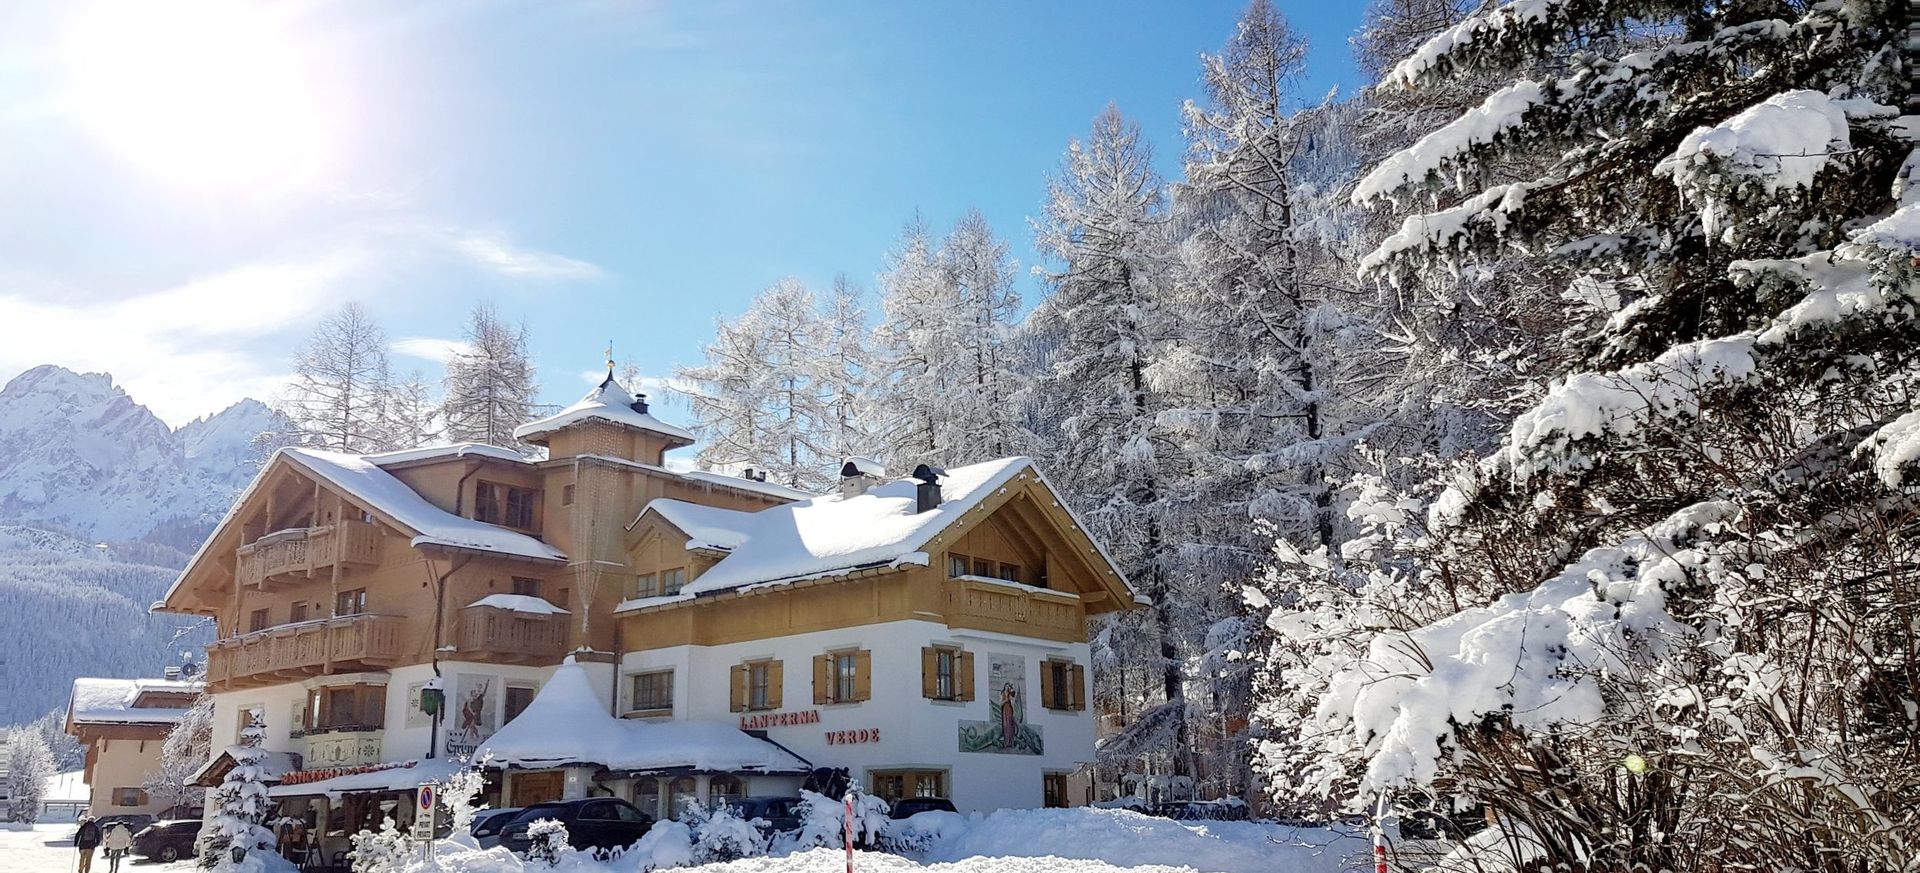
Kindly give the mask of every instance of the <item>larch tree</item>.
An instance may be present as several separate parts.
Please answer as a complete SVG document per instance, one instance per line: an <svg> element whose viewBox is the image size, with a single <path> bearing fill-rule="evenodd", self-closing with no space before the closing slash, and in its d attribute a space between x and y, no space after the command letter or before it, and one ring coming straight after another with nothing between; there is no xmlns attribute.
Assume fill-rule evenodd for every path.
<svg viewBox="0 0 1920 873"><path fill-rule="evenodd" d="M738 319L716 322L716 336L706 349L706 364L681 370L679 375L692 385L689 395L697 426L706 442L698 459L705 466L722 469L753 467L767 472L770 481L809 491L823 490L836 481L840 435L836 393L824 377L833 368L822 365L823 358L836 358L813 292L796 279L783 279L764 291Z"/></svg>
<svg viewBox="0 0 1920 873"><path fill-rule="evenodd" d="M186 712L169 730L161 745L158 766L148 773L143 787L155 802L169 806L178 805L197 806L196 799L204 797L204 790L192 784L193 777L210 759L213 713L212 697L203 693L196 697Z"/></svg>
<svg viewBox="0 0 1920 873"><path fill-rule="evenodd" d="M1920 708L1917 461L1920 457L1920 205L1910 178L1919 137L1903 110L1903 3L1698 3L1517 0L1480 9L1417 46L1384 74L1382 87L1424 89L1472 77L1505 77L1480 103L1381 162L1354 186L1355 202L1390 205L1402 222L1362 263L1364 273L1403 288L1444 281L1520 250L1547 259L1568 279L1561 293L1618 295L1618 306L1546 374L1550 380L1479 463L1436 477L1424 493L1382 487L1350 509L1369 529L1347 554L1378 556L1372 573L1325 571L1325 583L1276 612L1274 657L1290 678L1273 706L1322 742L1316 759L1275 762L1289 790L1370 805L1377 795L1482 804L1492 815L1491 846L1544 869L1899 869L1914 857L1920 775L1912 713ZM1519 283L1511 294L1556 294L1553 288ZM1457 854L1441 866L1466 870L1475 861Z"/></svg>
<svg viewBox="0 0 1920 873"><path fill-rule="evenodd" d="M395 449L416 447L438 442L442 428L442 404L434 395L433 385L417 370L392 382L383 416L383 429L388 444Z"/></svg>
<svg viewBox="0 0 1920 873"><path fill-rule="evenodd" d="M519 450L527 448L512 437L515 428L535 417L537 387L533 366L527 350L528 336L526 327L509 325L489 303L475 306L462 336L467 344L447 361L442 406L444 436L453 441L482 443Z"/></svg>
<svg viewBox="0 0 1920 873"><path fill-rule="evenodd" d="M369 453L393 448L384 423L391 394L386 334L361 304L350 302L319 324L294 361L294 374L278 403L278 411L292 423L294 434L290 435L297 444L352 453Z"/></svg>
<svg viewBox="0 0 1920 873"><path fill-rule="evenodd" d="M1165 300L1169 258L1162 181L1152 168L1152 152L1137 126L1111 105L1095 121L1088 139L1071 142L1061 170L1051 179L1045 219L1036 226L1039 245L1057 264L1045 274L1053 289L1031 318L1059 338L1033 390L1057 417L1060 433L1048 453L1049 467L1075 499L1091 530L1115 553L1123 568L1155 601L1146 633L1102 631L1095 640L1125 649L1095 654L1109 664L1146 664L1161 702L1150 710L1137 713L1124 738L1110 747L1161 753L1173 777L1188 777L1191 767L1186 719L1186 660L1179 646L1180 604L1170 595L1175 569L1164 524L1168 505L1162 453L1165 434L1156 421L1166 400L1149 384L1148 373L1169 329ZM1128 705L1111 697L1130 693L1108 685L1095 691L1117 709ZM1125 673L1107 671L1115 681Z"/></svg>

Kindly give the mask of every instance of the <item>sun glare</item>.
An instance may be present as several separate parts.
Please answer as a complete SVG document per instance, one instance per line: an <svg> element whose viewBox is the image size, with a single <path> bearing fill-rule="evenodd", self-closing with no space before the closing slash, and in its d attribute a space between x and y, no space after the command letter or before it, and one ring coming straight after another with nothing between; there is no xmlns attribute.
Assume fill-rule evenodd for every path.
<svg viewBox="0 0 1920 873"><path fill-rule="evenodd" d="M66 47L73 109L86 127L114 152L162 182L207 195L277 194L311 182L326 158L326 139L330 129L300 46L271 10L278 8L212 0L175 3L113 3L90 11L77 20Z"/></svg>

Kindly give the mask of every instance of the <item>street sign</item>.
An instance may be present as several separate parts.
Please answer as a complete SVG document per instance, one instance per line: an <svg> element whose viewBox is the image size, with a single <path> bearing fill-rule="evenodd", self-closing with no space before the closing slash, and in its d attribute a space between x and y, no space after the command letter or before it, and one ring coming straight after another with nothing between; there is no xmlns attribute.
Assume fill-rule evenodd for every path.
<svg viewBox="0 0 1920 873"><path fill-rule="evenodd" d="M413 838L430 841L433 837L437 807L435 788L430 785L423 785L417 791L417 804L411 834Z"/></svg>

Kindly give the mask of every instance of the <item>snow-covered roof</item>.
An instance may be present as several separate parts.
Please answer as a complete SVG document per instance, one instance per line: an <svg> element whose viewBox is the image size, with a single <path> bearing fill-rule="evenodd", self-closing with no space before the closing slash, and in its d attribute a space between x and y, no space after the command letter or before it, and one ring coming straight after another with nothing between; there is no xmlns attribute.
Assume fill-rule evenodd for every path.
<svg viewBox="0 0 1920 873"><path fill-rule="evenodd" d="M544 443L546 435L576 424L591 420L604 421L650 431L690 445L696 437L684 428L663 422L647 413L633 410L634 397L610 375L599 385L590 391L579 401L552 416L523 424L515 429L514 438L534 443Z"/></svg>
<svg viewBox="0 0 1920 873"><path fill-rule="evenodd" d="M152 692L194 695L201 691L202 683L196 680L140 679L124 679L83 677L74 680L70 708L70 720L76 724L174 724L187 713L184 707L136 707L136 703L142 694Z"/></svg>
<svg viewBox="0 0 1920 873"><path fill-rule="evenodd" d="M345 793L407 790L431 783L445 782L466 765L458 758L435 758L405 762L394 766L343 769L353 770L334 777L289 783L285 781L268 789L269 797L307 796L323 794L336 797Z"/></svg>
<svg viewBox="0 0 1920 873"><path fill-rule="evenodd" d="M931 538L1024 470L1033 469L1028 458L1013 457L955 468L942 477L943 503L932 510L915 513L917 483L909 478L882 482L853 497L834 493L750 513L699 506L696 516L688 503L656 499L644 512L657 512L697 540L726 540L730 554L680 590L683 598L761 583L891 563L925 563L929 558L920 550ZM700 531L681 525L681 517Z"/></svg>
<svg viewBox="0 0 1920 873"><path fill-rule="evenodd" d="M513 450L482 443L467 443L428 446L367 455L365 459L381 467L419 461L445 458L482 457L524 464L530 463L525 456Z"/></svg>
<svg viewBox="0 0 1920 873"><path fill-rule="evenodd" d="M793 488L784 485L715 472L698 470L676 471L668 469L668 472L688 480L720 485L790 499L803 499L814 496L811 492Z"/></svg>
<svg viewBox="0 0 1920 873"><path fill-rule="evenodd" d="M657 513L688 536L687 548L729 550L736 548L747 540L746 525L742 519L750 518L752 514L678 500L662 498L649 502L646 511Z"/></svg>
<svg viewBox="0 0 1920 873"><path fill-rule="evenodd" d="M366 457L308 448L283 448L277 453L415 532L412 545L434 545L490 552L543 560L566 561L565 553L530 536L476 520L464 518L437 507Z"/></svg>
<svg viewBox="0 0 1920 873"><path fill-rule="evenodd" d="M612 717L594 690L584 669L570 658L557 669L526 709L475 750L472 758L498 766L537 769L573 764L596 765L619 771L691 770L702 772L759 772L796 773L810 770L809 763L772 742L747 734L728 722L682 720L651 722Z"/></svg>
<svg viewBox="0 0 1920 873"><path fill-rule="evenodd" d="M74 770L60 773L47 778L45 785L45 793L41 800L46 803L87 803L91 796L89 784L85 781L85 770Z"/></svg>
<svg viewBox="0 0 1920 873"><path fill-rule="evenodd" d="M526 595L496 593L482 598L468 605L467 608L480 607L490 607L508 611L537 615L562 615L569 614L568 610L561 608L542 598Z"/></svg>
<svg viewBox="0 0 1920 873"><path fill-rule="evenodd" d="M217 782L216 771L224 775L225 769L220 766L223 762L232 765L244 759L249 759L260 768L263 782L278 782L285 774L297 771L301 762L294 753L264 750L260 748L234 745L225 748L218 754L212 756L188 778L187 784L212 788Z"/></svg>

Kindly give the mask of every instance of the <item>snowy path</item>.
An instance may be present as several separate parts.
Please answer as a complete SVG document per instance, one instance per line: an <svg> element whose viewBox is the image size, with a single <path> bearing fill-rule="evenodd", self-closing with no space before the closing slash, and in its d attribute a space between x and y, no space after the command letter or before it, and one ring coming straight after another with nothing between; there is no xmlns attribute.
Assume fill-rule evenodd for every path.
<svg viewBox="0 0 1920 873"><path fill-rule="evenodd" d="M30 830L15 830L13 825L0 825L0 873L71 873L77 864L77 854L69 840L76 825L71 822L38 824ZM165 865L128 858L122 864L121 873L185 873L195 869L191 860ZM104 873L108 865L102 855L96 851L92 869L97 873Z"/></svg>

